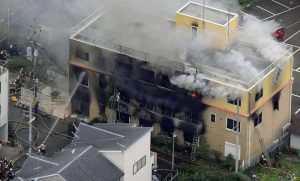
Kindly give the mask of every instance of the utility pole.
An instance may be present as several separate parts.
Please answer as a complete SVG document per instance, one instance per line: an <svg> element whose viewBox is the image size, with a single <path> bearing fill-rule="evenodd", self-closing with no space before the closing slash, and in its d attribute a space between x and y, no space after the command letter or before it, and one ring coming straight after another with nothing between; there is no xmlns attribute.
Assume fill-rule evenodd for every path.
<svg viewBox="0 0 300 181"><path fill-rule="evenodd" d="M175 139L177 135L175 134L175 130L172 134L172 161L171 176L171 180L173 180L173 176L174 166L174 153L175 143Z"/></svg>
<svg viewBox="0 0 300 181"><path fill-rule="evenodd" d="M30 115L29 116L29 123L28 121L29 127L29 145L28 154L31 155L32 149L32 124L35 119L32 114L32 108L33 100L34 98L36 102L37 94L36 79L35 74L36 76L36 61L38 54L37 47L41 45L36 41L37 32L38 33L42 32L41 31L41 27L37 25L36 21L34 21L34 25L29 27L32 29L32 35L30 30L28 30L28 35L27 37L29 41L30 45L30 52L26 52L30 54L28 55L27 53L27 55L30 59L32 62L32 67L31 76L33 84L34 94L30 102L29 111Z"/></svg>
<svg viewBox="0 0 300 181"><path fill-rule="evenodd" d="M38 97L37 96L36 78L36 61L38 56L38 52L37 48L42 46L37 42L36 38L37 39L38 38L37 35L40 35L41 29L41 27L37 25L36 20L34 20L34 25L31 25L29 30L28 31L28 35L27 37L29 41L31 49L31 53L30 57L32 62L32 76L34 92L34 98ZM31 28L31 32L30 30Z"/></svg>
<svg viewBox="0 0 300 181"><path fill-rule="evenodd" d="M175 140L176 137L175 130L172 135L172 173L174 169L174 154Z"/></svg>
<svg viewBox="0 0 300 181"><path fill-rule="evenodd" d="M239 156L238 158L239 154L239 132L240 128L239 124L240 126L239 119L239 112L240 102L240 98L237 98L237 116L236 131L236 148L235 163L235 171L237 174L239 170L238 166L239 168Z"/></svg>
<svg viewBox="0 0 300 181"><path fill-rule="evenodd" d="M7 10L8 14L7 21L8 33L8 45L10 45L10 8L7 9L8 11Z"/></svg>
<svg viewBox="0 0 300 181"><path fill-rule="evenodd" d="M203 0L203 21L202 19L203 26L202 24L204 30L205 28L205 0Z"/></svg>

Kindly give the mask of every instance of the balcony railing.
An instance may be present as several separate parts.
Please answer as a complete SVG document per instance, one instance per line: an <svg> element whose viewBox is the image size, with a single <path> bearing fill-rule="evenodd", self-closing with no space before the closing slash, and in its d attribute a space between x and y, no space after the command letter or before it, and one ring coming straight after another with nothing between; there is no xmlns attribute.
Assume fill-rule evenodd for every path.
<svg viewBox="0 0 300 181"><path fill-rule="evenodd" d="M186 119L187 118L181 119L179 119L174 113L172 117L171 117L167 114L160 113L154 110L150 110L144 107L145 108L142 108L138 106L132 105L132 104L121 101L118 101L114 99L110 98L109 101L110 108L116 111L119 111L128 114L130 109L136 109L144 111L148 113L150 113L158 115L162 117L167 117L171 119L177 120L182 122L196 126L198 123L199 122L190 118Z"/></svg>

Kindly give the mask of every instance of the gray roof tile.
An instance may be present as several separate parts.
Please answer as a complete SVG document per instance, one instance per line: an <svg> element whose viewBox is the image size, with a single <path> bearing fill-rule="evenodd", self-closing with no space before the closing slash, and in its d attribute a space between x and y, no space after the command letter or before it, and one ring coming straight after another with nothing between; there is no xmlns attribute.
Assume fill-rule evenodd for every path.
<svg viewBox="0 0 300 181"><path fill-rule="evenodd" d="M21 170L23 169L28 171L27 175L23 173L22 175L17 175L26 178L31 179L48 176L56 174L66 180L75 181L83 181L81 180L90 181L98 180L101 181L116 181L125 174L117 167L102 155L94 148L91 146L82 147L73 149L66 149L52 156L50 159L54 161L53 164L48 165L49 160L42 160L45 158L42 158L31 156L26 161ZM26 169L33 167L30 165L41 165L41 163L45 164L42 169L35 171L32 169Z"/></svg>
<svg viewBox="0 0 300 181"><path fill-rule="evenodd" d="M72 143L76 145L68 145L67 148L70 148L78 146L84 146L91 145L97 149L103 151L122 151L126 150L137 141L149 132L152 131L152 127L135 127L131 124L125 125L127 124L105 124L97 123L92 126L81 123L76 133L77 137L74 137ZM88 141L81 141L86 140Z"/></svg>

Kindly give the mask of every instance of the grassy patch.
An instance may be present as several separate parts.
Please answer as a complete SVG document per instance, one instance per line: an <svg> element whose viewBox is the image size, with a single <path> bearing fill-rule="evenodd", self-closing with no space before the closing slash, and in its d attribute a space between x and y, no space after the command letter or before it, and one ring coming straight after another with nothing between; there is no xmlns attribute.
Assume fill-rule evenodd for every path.
<svg viewBox="0 0 300 181"><path fill-rule="evenodd" d="M280 166L277 168L271 168L273 169L268 168L264 168L259 165L256 166L252 169L247 172L252 173L253 173L259 176L260 180L263 181L277 181L279 180L288 181L288 174L295 174L298 181L300 177L300 158L295 155L283 155L280 157L279 164Z"/></svg>
<svg viewBox="0 0 300 181"><path fill-rule="evenodd" d="M5 67L7 67L9 70L18 71L23 67L24 67L26 71L29 71L31 67L31 62L27 60L25 56L13 56L15 57L10 57L10 58L6 64Z"/></svg>

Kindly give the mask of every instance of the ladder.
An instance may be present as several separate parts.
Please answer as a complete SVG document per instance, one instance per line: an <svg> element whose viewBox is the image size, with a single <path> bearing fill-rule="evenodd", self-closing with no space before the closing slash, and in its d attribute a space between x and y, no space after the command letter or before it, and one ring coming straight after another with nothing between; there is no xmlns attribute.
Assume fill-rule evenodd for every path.
<svg viewBox="0 0 300 181"><path fill-rule="evenodd" d="M196 130L194 133L192 146L191 155L191 160L192 162L195 161L195 157L198 145L198 136L199 138L198 133Z"/></svg>
<svg viewBox="0 0 300 181"><path fill-rule="evenodd" d="M256 126L255 130L258 137L259 141L262 151L263 154L265 155L268 162L268 164L270 160L268 154L267 155L266 150L263 138L262 138L259 130Z"/></svg>

